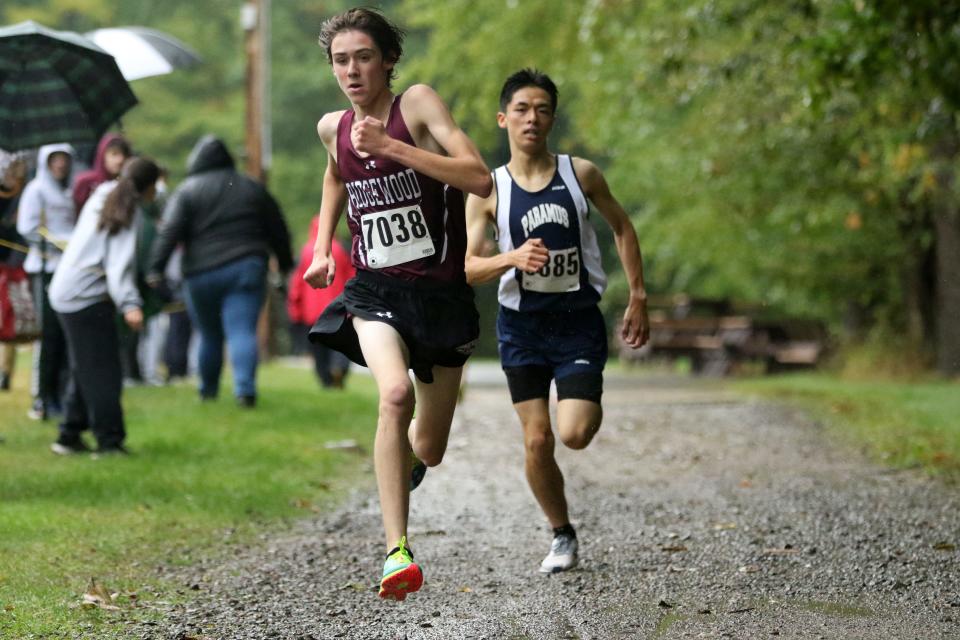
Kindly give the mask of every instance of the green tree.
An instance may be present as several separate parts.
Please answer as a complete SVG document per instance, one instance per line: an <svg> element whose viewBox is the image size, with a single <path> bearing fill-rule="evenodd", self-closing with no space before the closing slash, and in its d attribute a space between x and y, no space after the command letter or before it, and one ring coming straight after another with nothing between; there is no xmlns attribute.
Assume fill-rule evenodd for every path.
<svg viewBox="0 0 960 640"><path fill-rule="evenodd" d="M703 0L687 3L582 0L560 3L537 0L473 3L408 0L404 5L411 20L429 32L429 48L418 69L454 99L456 114L491 155L498 134L492 124L499 84L508 73L527 64L547 70L561 86L561 114L567 121L556 147L589 152L605 165L614 190L633 210L654 288L742 298L793 314L812 315L862 331L879 323L937 345L941 369L948 372L960 339L942 303L953 298L943 271L956 268L957 249L937 249L940 277L929 277L931 247L951 239L943 221L955 218L956 197L950 187L956 157L950 144L956 128L947 85L955 77L957 29L953 4L822 1ZM939 333L931 333L931 300L939 303Z"/></svg>
<svg viewBox="0 0 960 640"><path fill-rule="evenodd" d="M928 0L904 3L881 0L834 1L822 6L822 27L813 51L828 95L845 92L855 96L864 112L884 121L893 112L898 119L888 127L903 132L900 147L886 147L887 161L895 169L886 181L905 241L913 247L906 257L907 324L922 332L936 348L938 370L954 376L960 372L960 216L956 180L960 138L957 113L960 108L960 5L957 1L935 2Z"/></svg>

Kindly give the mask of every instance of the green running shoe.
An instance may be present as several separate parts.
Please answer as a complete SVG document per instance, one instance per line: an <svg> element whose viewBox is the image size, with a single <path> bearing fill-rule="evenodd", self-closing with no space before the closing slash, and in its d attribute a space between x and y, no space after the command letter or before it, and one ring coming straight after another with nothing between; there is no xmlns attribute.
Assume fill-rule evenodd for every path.
<svg viewBox="0 0 960 640"><path fill-rule="evenodd" d="M405 599L406 595L420 589L423 582L423 575L419 566L413 562L413 554L406 545L406 538L404 535L399 542L397 547L388 554L384 565L382 578L379 593L379 598L401 601Z"/></svg>

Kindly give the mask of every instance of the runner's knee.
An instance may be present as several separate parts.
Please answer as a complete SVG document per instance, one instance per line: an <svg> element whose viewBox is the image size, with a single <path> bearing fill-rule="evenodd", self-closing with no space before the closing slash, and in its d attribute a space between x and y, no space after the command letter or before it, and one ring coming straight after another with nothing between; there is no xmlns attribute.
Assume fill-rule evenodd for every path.
<svg viewBox="0 0 960 640"><path fill-rule="evenodd" d="M433 467L437 466L442 462L445 452L445 446L430 442L414 447L415 456L429 467Z"/></svg>
<svg viewBox="0 0 960 640"><path fill-rule="evenodd" d="M540 459L553 456L555 445L555 440L548 423L545 428L531 429L527 429L525 433L525 446L527 458Z"/></svg>
<svg viewBox="0 0 960 640"><path fill-rule="evenodd" d="M566 447L575 450L585 449L591 442L599 427L599 423L592 423L579 428L569 430L561 434L561 440Z"/></svg>
<svg viewBox="0 0 960 640"><path fill-rule="evenodd" d="M388 417L400 418L412 412L413 406L413 386L409 379L400 379L400 380L383 385L380 390L380 399L379 406L381 416Z"/></svg>

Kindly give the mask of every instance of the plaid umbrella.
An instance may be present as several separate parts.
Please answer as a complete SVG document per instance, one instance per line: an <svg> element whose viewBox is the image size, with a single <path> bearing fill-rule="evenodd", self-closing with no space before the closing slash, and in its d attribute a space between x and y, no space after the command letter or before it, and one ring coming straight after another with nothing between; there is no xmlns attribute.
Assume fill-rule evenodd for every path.
<svg viewBox="0 0 960 640"><path fill-rule="evenodd" d="M77 143L94 142L124 113L138 102L122 75L113 57L79 34L72 32L50 30L30 20L13 26L0 28L0 147L9 150L27 149L50 143L63 142Z"/></svg>

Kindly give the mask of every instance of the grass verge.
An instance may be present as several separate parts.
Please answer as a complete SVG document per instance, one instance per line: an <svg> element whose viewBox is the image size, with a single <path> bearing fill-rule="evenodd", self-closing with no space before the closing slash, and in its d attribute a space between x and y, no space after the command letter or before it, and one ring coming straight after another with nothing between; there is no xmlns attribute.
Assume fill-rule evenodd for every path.
<svg viewBox="0 0 960 640"><path fill-rule="evenodd" d="M151 616L150 600L175 598L178 585L163 584L157 577L157 565L188 564L205 555L225 553L231 545L250 541L253 534L334 505L350 482L358 479L366 457L350 449L326 449L325 442L352 439L369 452L376 418L375 388L367 377L353 376L345 392L321 391L311 371L273 363L261 368L259 405L252 411L235 407L229 387L223 389L220 401L200 404L193 386L129 389L124 397L131 457L94 460L88 456L56 457L47 449L57 433L54 422L38 423L25 418L29 400L25 391L28 364L22 357L13 392L0 394L0 552L0 638L85 637L122 638L126 623ZM122 596L116 602L119 612L78 607L91 578Z"/></svg>
<svg viewBox="0 0 960 640"><path fill-rule="evenodd" d="M732 387L741 391L775 397L800 404L809 409L843 439L863 447L877 460L896 467L918 467L951 480L960 480L960 381L926 381L912 382L845 380L828 374L799 374L738 381Z"/></svg>

